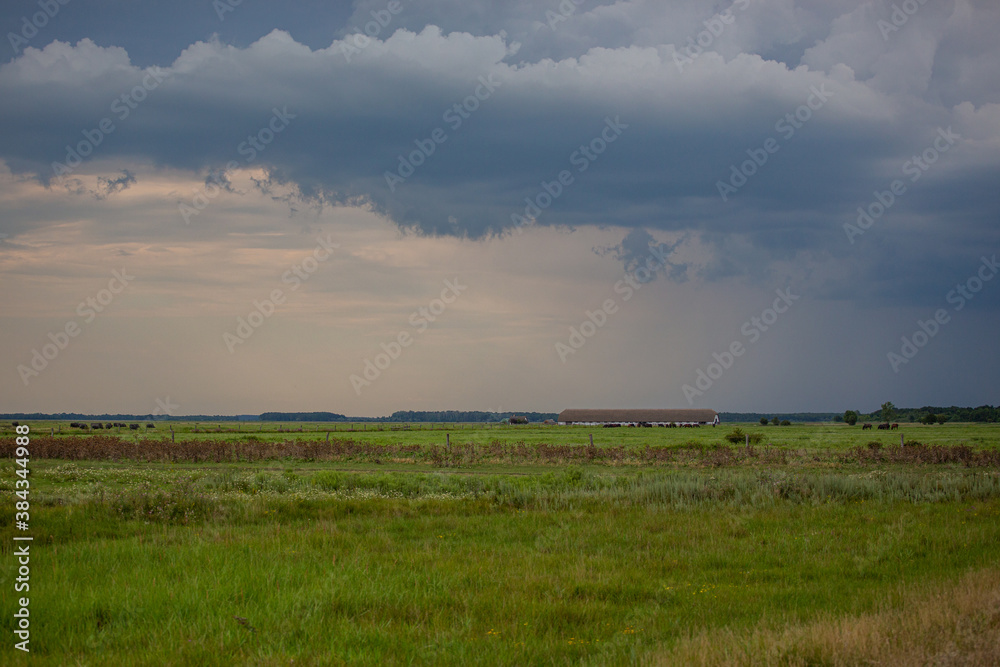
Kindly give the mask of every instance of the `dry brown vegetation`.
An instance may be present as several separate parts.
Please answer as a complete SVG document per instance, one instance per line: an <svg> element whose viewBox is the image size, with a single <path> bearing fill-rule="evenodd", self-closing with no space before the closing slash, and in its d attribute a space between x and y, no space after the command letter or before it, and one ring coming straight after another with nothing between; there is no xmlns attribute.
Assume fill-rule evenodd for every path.
<svg viewBox="0 0 1000 667"><path fill-rule="evenodd" d="M849 449L843 457L843 461L867 464L890 463L920 463L931 464L960 463L969 466L995 466L1000 464L1000 450L990 449L976 451L966 445L926 445L913 441L908 441L902 446L883 447L881 443L872 440L866 447L857 446Z"/></svg>
<svg viewBox="0 0 1000 667"><path fill-rule="evenodd" d="M843 617L826 616L807 624L787 626L780 629L765 628L743 633L724 630L704 633L683 641L671 649L656 651L642 662L649 665L777 665L794 666L817 665L842 666L852 665L921 666L994 666L1000 664L1000 570L986 570L968 574L956 583L931 589L924 587L902 591L895 604L888 602L878 611L863 615Z"/></svg>
<svg viewBox="0 0 1000 667"><path fill-rule="evenodd" d="M86 437L38 436L31 440L32 458L76 460L144 461L210 463L248 462L286 459L310 461L340 461L349 460L382 463L402 458L439 467L460 466L490 463L516 465L586 463L613 465L643 465L665 463L712 467L721 467L750 464L783 465L799 460L811 461L816 454L766 446L647 446L641 449L616 446L529 444L496 440L483 444L467 443L447 445L428 444L376 443L345 438L331 438L329 442L308 439L260 440L252 436L232 439L190 439L174 442L166 438L131 438L112 435L93 435ZM844 463L876 464L887 463L959 464L972 467L1000 465L1000 449L974 450L966 445L940 446L911 445L884 447L874 442L870 447L855 447L835 457ZM14 437L0 438L0 457L13 458L16 448Z"/></svg>

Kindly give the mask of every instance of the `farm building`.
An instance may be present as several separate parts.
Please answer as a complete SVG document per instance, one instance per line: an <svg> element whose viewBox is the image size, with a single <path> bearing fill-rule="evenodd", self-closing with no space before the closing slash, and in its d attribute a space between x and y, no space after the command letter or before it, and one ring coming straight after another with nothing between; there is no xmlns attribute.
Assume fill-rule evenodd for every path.
<svg viewBox="0 0 1000 667"><path fill-rule="evenodd" d="M715 425L719 423L718 413L710 409L566 409L559 414L557 422L561 425L587 425L602 426L606 425L627 426L649 425L654 426L676 426Z"/></svg>

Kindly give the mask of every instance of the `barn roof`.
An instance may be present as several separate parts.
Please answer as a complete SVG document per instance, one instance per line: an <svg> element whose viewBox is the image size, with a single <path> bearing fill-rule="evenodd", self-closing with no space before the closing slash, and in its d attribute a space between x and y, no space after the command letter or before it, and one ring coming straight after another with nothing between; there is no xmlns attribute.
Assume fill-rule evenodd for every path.
<svg viewBox="0 0 1000 667"><path fill-rule="evenodd" d="M566 409L559 414L558 421L563 422L713 422L717 415L716 411L709 409Z"/></svg>

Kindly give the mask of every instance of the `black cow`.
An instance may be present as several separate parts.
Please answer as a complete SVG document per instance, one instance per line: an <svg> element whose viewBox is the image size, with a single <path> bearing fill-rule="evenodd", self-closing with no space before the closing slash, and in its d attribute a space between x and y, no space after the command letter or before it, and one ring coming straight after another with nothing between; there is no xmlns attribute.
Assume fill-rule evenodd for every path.
<svg viewBox="0 0 1000 667"><path fill-rule="evenodd" d="M92 423L91 426L92 429L103 429L104 425L101 423Z"/></svg>
<svg viewBox="0 0 1000 667"><path fill-rule="evenodd" d="M155 424L153 423L147 423L146 426L147 429L155 428Z"/></svg>
<svg viewBox="0 0 1000 667"><path fill-rule="evenodd" d="M882 423L877 426L878 430L889 430L890 428L890 424L888 423Z"/></svg>
<svg viewBox="0 0 1000 667"><path fill-rule="evenodd" d="M136 430L139 428L139 424L137 423L130 423L129 425L129 429L132 430Z"/></svg>

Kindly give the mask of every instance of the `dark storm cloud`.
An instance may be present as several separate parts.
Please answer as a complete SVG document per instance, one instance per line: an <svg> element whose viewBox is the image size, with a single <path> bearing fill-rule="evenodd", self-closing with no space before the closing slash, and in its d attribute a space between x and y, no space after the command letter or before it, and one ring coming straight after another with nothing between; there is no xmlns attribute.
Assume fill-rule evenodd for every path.
<svg viewBox="0 0 1000 667"><path fill-rule="evenodd" d="M818 274L824 261L859 267L822 288L826 294L860 291L892 299L923 294L928 256L941 277L960 271L969 251L996 241L998 85L982 62L998 63L998 47L984 36L1000 25L997 10L984 3L925 4L897 30L884 35L877 24L892 17L888 4L737 2L730 23L713 23L725 6L709 11L678 3L527 3L401 3L397 13L386 14L387 3L365 0L354 7L308 13L306 2L282 13L244 2L220 20L206 4L180 4L172 14L161 3L100 21L75 15L71 2L27 51L0 69L0 122L19 131L2 133L0 153L12 170L51 183L82 143L81 164L102 159L126 168L134 161L192 171L227 188L230 167L263 167L270 173L258 188L293 183L306 201L368 205L405 229L478 238L505 231L525 220L542 225L604 225L688 233L715 250L699 273L708 280L741 274L765 282L784 261L807 260ZM844 229L896 179L908 179L907 164L933 146L939 131L951 127L960 139L949 146L863 235L853 239ZM125 20L159 21L166 36L144 47L125 28ZM706 49L679 60L675 55L712 26L718 29ZM893 251L895 269L882 273L876 248ZM634 237L621 244L626 269ZM31 8L7 9L8 23ZM96 42L48 43L97 35ZM359 38L370 23L376 39ZM289 32L263 30L268 25L286 26ZM268 124L282 117L280 133Z"/></svg>

